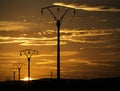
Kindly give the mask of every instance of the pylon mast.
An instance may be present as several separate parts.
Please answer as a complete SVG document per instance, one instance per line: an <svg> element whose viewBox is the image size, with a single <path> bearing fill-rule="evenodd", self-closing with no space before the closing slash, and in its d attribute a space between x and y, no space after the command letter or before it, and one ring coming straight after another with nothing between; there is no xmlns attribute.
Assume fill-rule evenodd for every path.
<svg viewBox="0 0 120 91"><path fill-rule="evenodd" d="M61 23L64 17L71 8L67 8L67 10L63 13L59 19L55 16L55 15L51 10L51 8L57 7L59 12L59 7L61 6L50 6L48 7L41 8L41 13L43 13L43 10L46 9L48 10L53 17L56 22L57 30L57 79L60 80L60 31ZM74 8L74 10L75 10L75 9ZM75 13L75 12L74 11L74 13Z"/></svg>

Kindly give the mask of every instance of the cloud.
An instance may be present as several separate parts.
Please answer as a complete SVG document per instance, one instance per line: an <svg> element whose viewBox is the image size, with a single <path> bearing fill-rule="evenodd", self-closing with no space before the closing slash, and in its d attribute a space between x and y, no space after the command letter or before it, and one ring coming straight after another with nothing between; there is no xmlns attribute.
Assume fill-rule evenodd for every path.
<svg viewBox="0 0 120 91"><path fill-rule="evenodd" d="M13 43L18 43L19 45L26 46L38 46L43 45L47 46L52 45L56 45L57 43L56 38L53 37L53 38L44 37L38 38L24 37L6 37L0 36L0 44L6 44L10 43L8 44ZM61 42L61 45L66 44L66 42Z"/></svg>
<svg viewBox="0 0 120 91"><path fill-rule="evenodd" d="M113 34L114 30L112 29L101 29L95 30L97 29L89 30L83 30L77 29L71 30L63 29L65 30L61 30L61 34L62 32L61 36L61 40L66 41L68 40L69 41L81 43L103 43L107 41L110 41L105 39L107 38L103 36L109 36Z"/></svg>
<svg viewBox="0 0 120 91"><path fill-rule="evenodd" d="M85 5L80 5L72 4L58 3L53 3L53 5L66 7L71 8L82 10L89 11L103 11L116 12L120 12L120 9L112 8L113 7L107 8L104 7L106 6L90 6L83 4Z"/></svg>
<svg viewBox="0 0 120 91"><path fill-rule="evenodd" d="M0 61L0 64L3 64L1 65L5 64L9 64L13 65L12 64L17 62L13 60L12 60L8 60L10 61Z"/></svg>
<svg viewBox="0 0 120 91"><path fill-rule="evenodd" d="M60 52L62 57L63 57L66 56L64 57L75 55L80 53L76 51L62 51ZM56 56L57 53L55 52L53 52L49 54L41 54L37 56L40 57L47 57L45 56L49 57Z"/></svg>
<svg viewBox="0 0 120 91"><path fill-rule="evenodd" d="M105 43L105 42L110 40L112 38L109 38L109 35L110 36L115 33L119 33L120 32L119 29L115 31L116 30L110 29L102 29L94 30L96 29L90 30L86 30L74 29L72 30L64 29L60 31L61 33L61 40L60 44L62 45L66 45L69 41L79 43ZM39 38L39 36L35 37L27 37L25 33L24 36L22 35L24 37L13 37L1 35L0 38L0 44L7 44L14 43L24 46L43 46L41 45L47 46L52 45L50 46L57 45L57 37L55 35L56 33L52 31L51 34L53 36L49 37L48 36L44 37L42 34ZM39 32L37 33L35 34L37 34L41 33ZM103 37L106 36L107 36L107 37ZM28 33L27 35L29 35ZM21 36L20 34L19 36ZM46 33L47 35L47 32ZM110 39L107 39L108 38Z"/></svg>
<svg viewBox="0 0 120 91"><path fill-rule="evenodd" d="M50 60L47 59L43 59L39 62L34 63L37 64L43 65L46 64L50 64L57 63L53 60L48 59Z"/></svg>
<svg viewBox="0 0 120 91"><path fill-rule="evenodd" d="M25 23L17 21L0 21L0 31L4 31L2 30L8 31L12 31L25 30L29 29L28 25L31 23Z"/></svg>
<svg viewBox="0 0 120 91"><path fill-rule="evenodd" d="M7 58L5 59L14 58L18 58L20 57L15 54L19 54L18 55L20 54L16 52L12 53L14 52L10 52L8 53L0 53L0 58ZM5 60L4 62L6 62Z"/></svg>
<svg viewBox="0 0 120 91"><path fill-rule="evenodd" d="M47 46L49 46L52 45L50 46L57 45L57 42L55 41L46 41L48 40L44 41L38 41L34 40L36 41L28 41L20 44L20 45L25 46L44 46L42 45ZM59 44L63 45L67 43L66 42L62 42Z"/></svg>
<svg viewBox="0 0 120 91"><path fill-rule="evenodd" d="M70 56L75 55L80 53L76 51L62 51L61 54L61 56Z"/></svg>
<svg viewBox="0 0 120 91"><path fill-rule="evenodd" d="M69 62L71 64L74 66L73 64L75 63L76 66L76 62L78 64L82 64L92 66L109 66L107 67L111 66L110 67L114 66L114 65L106 63L102 63L96 62L97 63L93 62L89 61L91 60L86 60L82 59L84 60L80 59L81 60L75 59L70 59Z"/></svg>

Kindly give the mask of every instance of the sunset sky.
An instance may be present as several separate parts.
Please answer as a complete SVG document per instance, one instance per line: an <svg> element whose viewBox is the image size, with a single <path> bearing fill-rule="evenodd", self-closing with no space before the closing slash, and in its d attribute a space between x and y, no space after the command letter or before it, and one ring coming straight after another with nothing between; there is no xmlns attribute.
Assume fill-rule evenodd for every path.
<svg viewBox="0 0 120 91"><path fill-rule="evenodd" d="M60 30L61 35L60 39L61 39L60 45L61 51L60 49L61 61L60 59L61 65L61 78L85 79L101 78L116 77L120 77L120 0L0 0L0 81L9 79L13 80L13 74L12 69L14 63L24 63L21 69L21 79L22 79L28 76L27 63L28 63L26 55L20 56L20 50L31 49L38 51L40 55L33 55L31 58L31 71L30 69L31 74L31 78L41 79L42 78L50 78L51 70L53 73L53 77L56 78L57 53L57 28L53 17L47 9L43 10L43 14L41 16L41 8L54 5L61 6L59 12L57 10L54 6L51 10L59 20L67 8L71 8L63 18ZM18 79L18 70L16 73L16 79ZM74 12L73 8L76 9L76 13L74 16Z"/></svg>

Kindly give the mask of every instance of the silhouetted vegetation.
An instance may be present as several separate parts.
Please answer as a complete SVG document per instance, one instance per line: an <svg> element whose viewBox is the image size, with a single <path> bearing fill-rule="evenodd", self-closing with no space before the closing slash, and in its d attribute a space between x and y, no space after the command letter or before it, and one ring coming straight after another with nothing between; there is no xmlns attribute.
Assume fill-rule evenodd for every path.
<svg viewBox="0 0 120 91"><path fill-rule="evenodd" d="M33 80L29 82L25 81L10 81L0 82L0 90L3 89L5 91L45 91L47 90L52 91L50 90L56 91L73 90L78 91L83 90L81 91L86 90L96 90L96 91L100 90L104 90L106 89L107 91L113 89L118 91L120 88L120 78L115 78L99 79L84 80L78 79L62 79L58 82L60 83L58 83L57 79L53 79L45 78L47 79Z"/></svg>

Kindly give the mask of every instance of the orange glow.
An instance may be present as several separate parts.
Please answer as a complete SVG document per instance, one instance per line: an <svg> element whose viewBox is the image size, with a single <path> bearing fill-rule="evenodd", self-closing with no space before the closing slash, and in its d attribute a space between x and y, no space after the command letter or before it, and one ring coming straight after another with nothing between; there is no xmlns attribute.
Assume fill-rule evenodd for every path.
<svg viewBox="0 0 120 91"><path fill-rule="evenodd" d="M24 81L28 81L29 80L28 77L23 78L25 79L21 79ZM31 77L30 80L33 80Z"/></svg>

